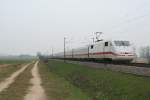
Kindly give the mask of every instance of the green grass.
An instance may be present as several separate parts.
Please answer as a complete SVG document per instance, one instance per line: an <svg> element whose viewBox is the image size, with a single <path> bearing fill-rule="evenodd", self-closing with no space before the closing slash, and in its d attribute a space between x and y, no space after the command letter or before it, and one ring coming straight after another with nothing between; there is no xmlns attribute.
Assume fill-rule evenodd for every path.
<svg viewBox="0 0 150 100"><path fill-rule="evenodd" d="M30 81L30 80L32 77L31 73L31 69L33 66L33 64L32 64L26 69L25 70L25 71L19 75L16 79L16 81L12 84L4 91L0 93L0 100L23 100L23 99L25 95L25 93L26 95L28 91L28 87L31 86Z"/></svg>
<svg viewBox="0 0 150 100"><path fill-rule="evenodd" d="M82 65L76 64L72 64L56 61L51 61L53 60L49 61L47 65L49 66L49 71L55 74L60 75L58 76L64 78L75 86L81 89L82 89L82 91L89 95L93 100L150 100L150 77L144 77L130 74L120 73L122 72L117 72L101 69L97 69L86 67Z"/></svg>
<svg viewBox="0 0 150 100"><path fill-rule="evenodd" d="M45 66L41 61L39 65L40 70L40 74L43 82L43 84L42 84L46 92L46 94L48 98L48 100L91 100L85 93L81 92L82 91L78 88L74 86L67 81L62 77L60 77L54 73L51 73L49 68L47 67L49 66Z"/></svg>
<svg viewBox="0 0 150 100"><path fill-rule="evenodd" d="M32 60L27 59L25 60L13 59L0 59L0 64L19 64L31 62Z"/></svg>

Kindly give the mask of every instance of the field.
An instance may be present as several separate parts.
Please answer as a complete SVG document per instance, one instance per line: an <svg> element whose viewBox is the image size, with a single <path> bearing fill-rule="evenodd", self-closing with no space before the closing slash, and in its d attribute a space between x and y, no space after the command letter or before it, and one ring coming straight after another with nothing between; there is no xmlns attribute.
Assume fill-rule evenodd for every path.
<svg viewBox="0 0 150 100"><path fill-rule="evenodd" d="M9 65L8 67L4 67L0 68L0 83L2 81L14 72L20 68L20 66L18 65Z"/></svg>
<svg viewBox="0 0 150 100"><path fill-rule="evenodd" d="M0 59L0 64L19 64L26 63L32 60L33 59L21 59L23 60L17 59Z"/></svg>
<svg viewBox="0 0 150 100"><path fill-rule="evenodd" d="M0 81L2 81L14 72L21 68L22 64L24 64L31 61L27 60L23 60L9 59L0 59L0 65L5 65L4 64L8 66L2 67L0 66Z"/></svg>
<svg viewBox="0 0 150 100"><path fill-rule="evenodd" d="M22 100L20 99L24 97L24 94L26 94L27 88L29 86L30 86L29 82L28 82L32 76L31 77L30 71L33 65L33 64L31 65L20 75L15 79L18 81L14 81L13 84L10 84L10 87L6 88L5 91L0 92L0 100ZM21 60L17 59L19 60L13 59L0 59L0 85L2 85L2 83L7 81L9 80L8 78L13 74L20 69L25 65L30 62L32 61L30 60ZM0 88L1 90L2 88L2 87ZM7 66L2 66L5 65Z"/></svg>
<svg viewBox="0 0 150 100"><path fill-rule="evenodd" d="M0 100L21 100L27 92L29 90L27 90L29 86L31 86L31 84L29 82L29 81L32 76L30 72L30 71L33 66L33 64L31 64L23 73L16 78L17 82L16 80L12 85L11 83L11 86L1 93L0 94Z"/></svg>
<svg viewBox="0 0 150 100"><path fill-rule="evenodd" d="M107 70L101 69L97 69L89 68L85 66L76 64L71 64L57 61L51 60L46 64L47 69L45 72L48 74L49 71L49 74L47 78L51 78L48 80L54 80L58 78L58 80L59 78L64 80L59 83L59 82L53 84L55 88L55 85L59 87L60 83L63 84L63 81L71 83L72 85L82 91L82 93L84 93L92 100L150 100L150 77L146 77L129 74L127 74L119 72L115 72ZM58 92L59 95L59 91L57 89L55 96ZM80 100L78 99L73 99L74 100ZM68 100L72 100L72 99L68 99ZM57 78L53 78L56 77L58 77ZM60 96L58 95L57 95L58 97Z"/></svg>
<svg viewBox="0 0 150 100"><path fill-rule="evenodd" d="M5 61L10 65L6 67L1 67L0 70L0 90L2 86L2 84L1 83L5 81L5 79L9 78L12 74L25 67L25 69L26 68L23 72L18 75L10 85L9 83L9 87L5 88L4 91L0 91L0 100L25 100L24 98L26 95L31 93L31 97L40 97L41 92L39 92L42 87L44 91L45 92L43 92L46 97L46 99L40 99L43 100L150 100L150 77L147 77L130 74L127 74L119 72L112 71L104 69L97 69L88 67L84 65L77 64L65 63L62 61L50 60L47 62L40 61L41 62L37 63L38 61L33 63L32 64L28 62L28 67L23 66L27 64L27 61L23 62L15 61L15 59L13 63L8 63L10 61ZM34 70L34 73L38 73L36 78L40 78L42 83L37 83L38 81L33 85L31 81L35 75L33 75L33 68L38 68L39 72ZM33 89L34 91L30 91L30 89ZM38 88L32 88L30 87L35 87L34 86ZM39 89L38 86L42 86ZM37 85L36 84L41 84L39 85L35 86ZM34 92L35 90L38 92Z"/></svg>

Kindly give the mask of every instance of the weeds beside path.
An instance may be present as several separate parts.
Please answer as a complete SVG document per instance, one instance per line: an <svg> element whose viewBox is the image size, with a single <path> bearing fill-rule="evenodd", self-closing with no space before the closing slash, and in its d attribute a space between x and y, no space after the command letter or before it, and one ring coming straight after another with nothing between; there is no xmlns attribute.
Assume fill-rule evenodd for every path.
<svg viewBox="0 0 150 100"><path fill-rule="evenodd" d="M14 82L15 83L13 83L8 87L10 88L8 88L4 91L0 93L0 100L22 100L22 99L27 92L27 88L31 85L29 82L29 81L32 76L30 72L30 71L33 66L33 64L32 64L24 70L24 72L19 75Z"/></svg>
<svg viewBox="0 0 150 100"><path fill-rule="evenodd" d="M18 65L14 64L16 65L12 64L14 65L10 65L7 67L0 67L0 82L7 78L8 77L13 73L23 66L24 65Z"/></svg>
<svg viewBox="0 0 150 100"><path fill-rule="evenodd" d="M0 83L0 92L4 91L4 90L10 86L13 82L15 82L16 77L17 77L30 65L28 64L24 66L15 72L9 77L5 79L5 80Z"/></svg>
<svg viewBox="0 0 150 100"><path fill-rule="evenodd" d="M40 62L39 65L40 74L43 82L43 84L42 84L45 89L45 90L48 100L91 100L91 98L89 97L78 88L74 86L64 79L65 78L60 77L56 74L51 72L48 66L46 65L42 62Z"/></svg>

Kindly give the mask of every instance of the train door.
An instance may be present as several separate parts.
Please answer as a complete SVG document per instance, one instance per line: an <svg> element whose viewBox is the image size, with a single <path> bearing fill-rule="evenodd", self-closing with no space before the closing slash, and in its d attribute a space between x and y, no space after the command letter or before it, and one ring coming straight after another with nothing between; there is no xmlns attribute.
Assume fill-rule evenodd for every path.
<svg viewBox="0 0 150 100"><path fill-rule="evenodd" d="M110 42L107 41L105 42L104 43L103 55L104 59L109 59L110 57L111 52L109 51L111 51Z"/></svg>
<svg viewBox="0 0 150 100"><path fill-rule="evenodd" d="M88 56L89 54L89 58L93 58L95 56L92 55L94 51L94 47L95 49L94 45L90 45L89 49L88 53L89 51Z"/></svg>

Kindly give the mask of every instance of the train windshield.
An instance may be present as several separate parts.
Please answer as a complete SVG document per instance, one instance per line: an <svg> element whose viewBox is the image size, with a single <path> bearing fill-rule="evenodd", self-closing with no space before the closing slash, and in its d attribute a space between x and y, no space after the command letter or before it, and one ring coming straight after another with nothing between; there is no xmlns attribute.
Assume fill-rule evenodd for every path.
<svg viewBox="0 0 150 100"><path fill-rule="evenodd" d="M115 45L118 46L130 46L130 42L128 41L114 41Z"/></svg>

